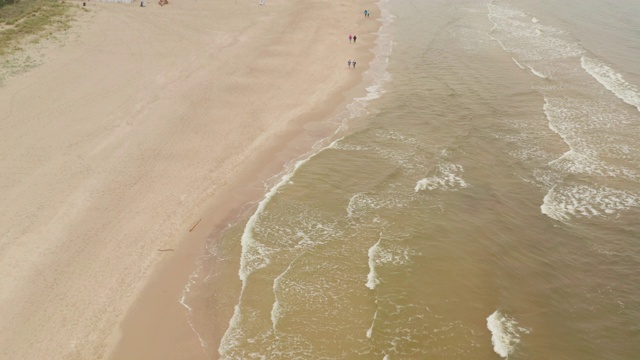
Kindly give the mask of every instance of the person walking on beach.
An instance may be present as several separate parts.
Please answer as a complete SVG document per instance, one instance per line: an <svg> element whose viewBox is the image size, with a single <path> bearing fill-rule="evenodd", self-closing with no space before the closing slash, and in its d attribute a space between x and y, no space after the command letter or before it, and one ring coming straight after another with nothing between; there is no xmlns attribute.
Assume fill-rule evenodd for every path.
<svg viewBox="0 0 640 360"><path fill-rule="evenodd" d="M353 65L354 70L356 66L356 62L354 59L352 63Z"/></svg>
<svg viewBox="0 0 640 360"><path fill-rule="evenodd" d="M353 62L349 59L347 63L348 63L348 67L350 70L351 67L351 63Z"/></svg>
<svg viewBox="0 0 640 360"><path fill-rule="evenodd" d="M356 35L353 35L353 42L355 43L357 38Z"/></svg>
<svg viewBox="0 0 640 360"><path fill-rule="evenodd" d="M364 16L367 17L367 14L368 12L365 8L364 12Z"/></svg>
<svg viewBox="0 0 640 360"><path fill-rule="evenodd" d="M350 33L349 38L349 42L351 43L353 37Z"/></svg>

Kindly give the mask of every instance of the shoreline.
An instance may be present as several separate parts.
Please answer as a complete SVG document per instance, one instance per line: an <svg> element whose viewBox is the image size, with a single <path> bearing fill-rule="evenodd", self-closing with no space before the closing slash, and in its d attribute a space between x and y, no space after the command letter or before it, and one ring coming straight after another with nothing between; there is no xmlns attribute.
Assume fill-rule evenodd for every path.
<svg viewBox="0 0 640 360"><path fill-rule="evenodd" d="M375 55L373 51L380 26L380 8L371 1L362 1L371 9L374 16L364 21L375 23L375 31L360 36L361 42L367 41L368 46L357 50L360 65L356 76L333 91L326 103L331 104L321 106L293 119L287 128L259 153L251 164L245 166L243 170L216 199L212 199L198 219L193 219L197 225L196 229L185 236L170 255L161 260L121 322L119 338L111 343L110 359L146 358L179 358L206 359L217 358L217 354L207 353L198 334L188 321L188 305L183 303L181 297L189 283L190 276L198 270L197 260L205 256L207 245L217 241L230 226L249 217L270 187L287 171L288 165L311 150L311 146L333 134L340 126L326 122L343 111L355 98L365 95L367 83L363 77ZM214 341L216 350L230 320L230 316L222 324Z"/></svg>
<svg viewBox="0 0 640 360"><path fill-rule="evenodd" d="M179 297L205 246L265 194L264 185L300 154L306 153L317 140L332 134L338 124L326 123L349 103L354 95L365 93L363 74L372 58L379 9L369 0L346 4L321 1L294 4L273 0L263 7L250 3L171 2L168 6L88 2L86 11L67 33L20 55L37 57L38 66L9 79L0 88L0 113L5 114L1 125L0 164L7 174L0 181L0 198L6 206L0 211L0 272L0 319L0 347L4 358L178 358L203 356L199 342L189 327ZM347 74L346 60L357 55L359 69ZM345 28L360 34L359 45L349 44ZM364 20L360 11L371 6L372 18Z"/></svg>

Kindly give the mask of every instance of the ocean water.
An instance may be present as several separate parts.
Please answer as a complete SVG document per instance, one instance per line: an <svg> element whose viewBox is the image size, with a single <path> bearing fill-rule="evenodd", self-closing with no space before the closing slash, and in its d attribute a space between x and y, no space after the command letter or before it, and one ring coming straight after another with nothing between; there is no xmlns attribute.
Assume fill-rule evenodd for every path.
<svg viewBox="0 0 640 360"><path fill-rule="evenodd" d="M344 112L330 120L338 124L336 135L322 140L266 185L265 197L210 245L180 299L189 313L189 320L208 358L247 359L640 359L640 62L640 3L634 0L386 0L379 3L383 13L374 62L366 75L368 96L354 100Z"/></svg>

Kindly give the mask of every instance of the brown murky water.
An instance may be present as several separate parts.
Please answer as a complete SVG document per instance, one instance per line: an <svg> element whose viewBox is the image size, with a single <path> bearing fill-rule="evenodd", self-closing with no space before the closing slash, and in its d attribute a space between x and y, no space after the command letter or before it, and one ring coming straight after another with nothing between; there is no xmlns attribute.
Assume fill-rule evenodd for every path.
<svg viewBox="0 0 640 360"><path fill-rule="evenodd" d="M247 359L615 359L640 358L640 111L639 20L640 8L632 1L567 1L559 5L536 1L433 0L381 2L385 16L375 60L369 75L369 97L355 101L340 119L351 127L290 168L246 218L233 226L208 249L182 300L191 310L190 321L210 358Z"/></svg>

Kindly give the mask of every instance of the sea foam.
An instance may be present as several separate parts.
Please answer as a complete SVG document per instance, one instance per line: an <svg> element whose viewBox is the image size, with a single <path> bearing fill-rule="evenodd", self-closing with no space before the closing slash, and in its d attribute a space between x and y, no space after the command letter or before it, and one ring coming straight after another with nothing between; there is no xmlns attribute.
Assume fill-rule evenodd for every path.
<svg viewBox="0 0 640 360"><path fill-rule="evenodd" d="M278 296L278 291L281 282L286 273L290 270L292 265L297 258L289 264L289 266L281 274L274 279L273 283L274 303L272 307L271 315L272 327L275 332L279 321L282 316L282 312L283 312L281 303Z"/></svg>
<svg viewBox="0 0 640 360"><path fill-rule="evenodd" d="M293 170L285 174L277 184L271 188L259 204L257 208L248 221L243 232L241 239L241 245L242 249L240 261L239 277L242 281L242 290L246 287L247 277L254 271L267 266L270 262L268 256L270 252L268 248L254 239L253 235L255 228L260 216L264 211L267 205L281 187L290 182L290 180L301 165L307 162L309 158L296 162Z"/></svg>
<svg viewBox="0 0 640 360"><path fill-rule="evenodd" d="M545 79L549 78L547 76L540 71L537 70L530 66L528 66L528 67L532 74L533 74L541 78Z"/></svg>
<svg viewBox="0 0 640 360"><path fill-rule="evenodd" d="M638 88L623 79L622 75L603 63L595 59L590 58L586 56L581 56L581 65L583 69L593 77L601 84L615 95L626 103L636 107L640 112L640 92Z"/></svg>
<svg viewBox="0 0 640 360"><path fill-rule="evenodd" d="M577 43L566 40L565 32L555 27L540 24L537 18L520 11L497 5L491 1L487 6L489 19L493 25L487 35L501 46L503 50L509 54L514 62L520 69L527 70L532 74L543 79L555 78L558 67L558 60L565 63L564 59L569 59L584 54L584 49Z"/></svg>
<svg viewBox="0 0 640 360"><path fill-rule="evenodd" d="M221 340L218 352L222 358L230 357L236 349L244 335L240 324L243 318L242 307L242 300L249 275L255 271L265 267L270 263L269 256L272 251L253 237L260 217L267 205L279 190L285 185L289 183L296 172L302 165L321 152L336 145L341 139L332 140L347 127L346 123L350 120L365 113L368 102L381 96L384 92L383 85L391 80L391 75L387 70L389 62L388 60L393 48L393 42L391 34L388 29L393 20L393 16L381 6L381 18L382 24L378 32L374 51L376 55L370 64L370 68L364 74L372 80L371 85L367 87L367 96L360 98L356 98L347 106L347 110L335 117L341 124L332 135L317 142L312 147L312 151L302 156L289 171L285 173L277 184L270 189L258 205L256 210L249 219L246 225L241 238L241 249L239 276L242 282L239 300L235 307L227 329ZM282 306L276 298L271 314L273 329L275 329L282 312ZM276 289L279 285L273 284Z"/></svg>
<svg viewBox="0 0 640 360"><path fill-rule="evenodd" d="M584 217L588 218L596 216L604 216L614 214L620 211L640 206L640 197L630 192L606 187L593 187L582 185L576 186L554 186L547 194L544 198L541 207L541 212L546 215L558 221L567 221L572 218L580 217Z"/></svg>
<svg viewBox="0 0 640 360"><path fill-rule="evenodd" d="M444 190L456 190L459 188L465 188L469 185L463 180L459 174L463 173L464 169L461 165L448 163L444 163L439 165L434 176L422 179L417 182L414 191L417 192L424 190L433 190L437 189Z"/></svg>
<svg viewBox="0 0 640 360"><path fill-rule="evenodd" d="M373 330L377 317L378 313L378 309L375 310L377 311L375 311L371 325L368 330L367 329L366 336L367 338L371 338L372 336Z"/></svg>
<svg viewBox="0 0 640 360"><path fill-rule="evenodd" d="M379 254L381 250L380 249L380 245L381 237L368 251L368 256L369 258L368 263L370 271L368 275L366 285L369 289L373 290L380 282L375 268L376 262L376 258Z"/></svg>
<svg viewBox="0 0 640 360"><path fill-rule="evenodd" d="M275 186L270 189L258 205L256 210L249 219L244 229L241 239L240 269L238 273L242 283L238 304L235 305L233 314L229 322L229 326L222 338L218 352L224 358L231 351L234 346L238 344L238 339L242 337L242 332L240 325L243 317L241 304L244 292L246 288L249 275L255 271L265 267L270 263L269 256L272 251L255 239L253 235L260 217L264 212L267 205L281 187L289 183L296 171L314 155L311 155L305 159L297 161L292 170L286 173ZM279 305L276 298L276 302L272 311L272 319L279 314ZM273 323L273 328L277 326L277 321Z"/></svg>
<svg viewBox="0 0 640 360"><path fill-rule="evenodd" d="M517 345L520 341L520 333L528 333L529 331L523 328L517 327L517 322L513 319L509 318L501 313L498 309L487 318L487 327L492 334L491 339L494 351L503 358L507 359L514 351Z"/></svg>

